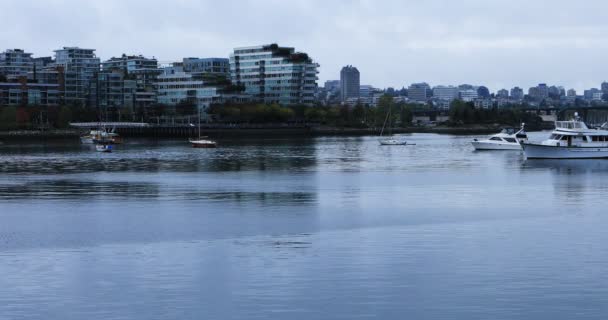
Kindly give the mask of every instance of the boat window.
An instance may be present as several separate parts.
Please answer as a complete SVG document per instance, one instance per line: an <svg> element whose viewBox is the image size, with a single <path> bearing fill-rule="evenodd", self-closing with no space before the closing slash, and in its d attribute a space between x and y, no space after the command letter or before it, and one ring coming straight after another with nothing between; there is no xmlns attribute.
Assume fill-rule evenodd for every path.
<svg viewBox="0 0 608 320"><path fill-rule="evenodd" d="M513 143L517 143L517 140L513 138L504 138L504 140L506 140L508 142Z"/></svg>
<svg viewBox="0 0 608 320"><path fill-rule="evenodd" d="M556 134L552 134L550 138L552 140L560 140L560 136Z"/></svg>
<svg viewBox="0 0 608 320"><path fill-rule="evenodd" d="M494 141L502 141L502 139L498 137L493 137L489 140Z"/></svg>
<svg viewBox="0 0 608 320"><path fill-rule="evenodd" d="M565 136L565 135L561 137L562 142L563 141L567 141L568 140L568 136Z"/></svg>

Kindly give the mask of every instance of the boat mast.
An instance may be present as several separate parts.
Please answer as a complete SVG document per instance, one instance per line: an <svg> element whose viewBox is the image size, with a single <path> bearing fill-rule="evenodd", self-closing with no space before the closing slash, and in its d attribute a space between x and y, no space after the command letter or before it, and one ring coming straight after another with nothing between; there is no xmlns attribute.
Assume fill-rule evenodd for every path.
<svg viewBox="0 0 608 320"><path fill-rule="evenodd" d="M387 115L384 122L381 132L381 135L379 136L383 136L383 133L390 115L390 106L389 109L387 113Z"/></svg>

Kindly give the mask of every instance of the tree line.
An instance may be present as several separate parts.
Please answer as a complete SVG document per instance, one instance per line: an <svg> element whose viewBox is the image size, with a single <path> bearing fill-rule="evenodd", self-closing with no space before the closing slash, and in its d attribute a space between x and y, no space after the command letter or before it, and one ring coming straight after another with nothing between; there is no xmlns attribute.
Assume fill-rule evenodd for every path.
<svg viewBox="0 0 608 320"><path fill-rule="evenodd" d="M307 106L303 105L283 106L276 104L250 103L213 105L205 110L211 122L228 123L250 123L254 124L275 123L300 123L317 124L336 127L367 128L381 127L386 120L388 127L410 127L415 113L419 111L433 111L429 106L394 101L393 97L386 95L380 98L376 107L360 104L353 106L340 105L326 106ZM156 104L146 108L141 107L127 108L105 108L102 113L99 108L92 108L79 105L66 105L54 107L28 106L10 106L0 107L0 130L52 128L67 128L70 122L123 121L151 122L157 117L197 116L197 107L191 103L185 101L175 106ZM539 117L517 108L504 108L478 109L471 103L456 100L451 103L449 111L449 120L446 124L450 126L459 126L477 124L492 124L517 125L523 121L532 126L539 125L541 121Z"/></svg>

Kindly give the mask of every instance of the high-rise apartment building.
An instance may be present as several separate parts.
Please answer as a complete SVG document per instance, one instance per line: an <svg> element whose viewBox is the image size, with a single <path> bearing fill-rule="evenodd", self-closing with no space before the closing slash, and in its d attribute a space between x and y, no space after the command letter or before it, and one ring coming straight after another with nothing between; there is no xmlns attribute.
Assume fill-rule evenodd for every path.
<svg viewBox="0 0 608 320"><path fill-rule="evenodd" d="M350 99L356 99L360 98L360 73L357 68L351 65L343 67L340 73L341 102L345 102Z"/></svg>
<svg viewBox="0 0 608 320"><path fill-rule="evenodd" d="M26 53L23 49L9 49L5 51L0 53L0 73L6 77L15 79L21 76L27 76L28 72L33 71L33 60L30 53Z"/></svg>
<svg viewBox="0 0 608 320"><path fill-rule="evenodd" d="M318 65L306 53L296 52L294 48L286 47L281 47L275 44L236 48L230 56L230 73L232 84L241 85L245 87L245 93L250 94L258 100L267 103L278 103L284 105L292 105L297 104L310 105L314 104L315 94L317 83Z"/></svg>
<svg viewBox="0 0 608 320"><path fill-rule="evenodd" d="M100 81L118 79L119 75L111 72L118 70L122 71L123 85L129 92L133 83L126 83L132 80L136 87L134 95L134 105L138 107L147 107L156 102L156 90L154 86L157 78L162 72L158 65L158 61L154 58L147 58L141 55L123 55L119 57L114 57L101 63L102 71L107 74L99 78ZM101 86L104 84L98 84Z"/></svg>
<svg viewBox="0 0 608 320"><path fill-rule="evenodd" d="M64 77L64 99L66 104L79 104L93 106L97 106L96 93L96 81L97 75L100 70L100 59L95 56L95 49L85 49L77 47L65 47L55 51L55 67L63 67Z"/></svg>

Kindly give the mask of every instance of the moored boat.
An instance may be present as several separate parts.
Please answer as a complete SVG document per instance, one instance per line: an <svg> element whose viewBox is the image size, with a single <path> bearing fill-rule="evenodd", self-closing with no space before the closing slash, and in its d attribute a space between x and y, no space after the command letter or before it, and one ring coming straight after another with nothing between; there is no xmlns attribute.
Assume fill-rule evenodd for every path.
<svg viewBox="0 0 608 320"><path fill-rule="evenodd" d="M122 138L118 134L113 132L109 132L105 130L91 130L89 133L82 136L80 138L82 144L108 143L115 144L122 144Z"/></svg>
<svg viewBox="0 0 608 320"><path fill-rule="evenodd" d="M96 147L96 151L100 152L111 153L113 149L113 145L111 144L96 144L95 147Z"/></svg>
<svg viewBox="0 0 608 320"><path fill-rule="evenodd" d="M608 158L608 132L606 124L600 128L595 129L591 129L575 114L574 120L566 121L556 121L554 130L549 138L539 143L525 142L522 145L525 155L527 159L587 159Z"/></svg>
<svg viewBox="0 0 608 320"><path fill-rule="evenodd" d="M522 150L521 143L522 143L528 140L527 134L525 131L525 124L522 124L519 131L513 128L507 128L503 129L500 133L493 135L486 139L481 140L475 139L471 142L475 150Z"/></svg>
<svg viewBox="0 0 608 320"><path fill-rule="evenodd" d="M379 140L380 145L388 146L391 145L407 145L407 142L405 141L394 139L390 138L392 139L383 139Z"/></svg>
<svg viewBox="0 0 608 320"><path fill-rule="evenodd" d="M216 148L218 143L212 140L204 139L198 138L200 139L191 139L190 142L191 143L193 148Z"/></svg>
<svg viewBox="0 0 608 320"><path fill-rule="evenodd" d="M380 139L378 140L381 146L400 146L407 145L407 141L394 138L391 138L392 134L391 108L389 108L380 134ZM384 136L384 132L387 126L388 123L388 135L386 138L382 138Z"/></svg>

